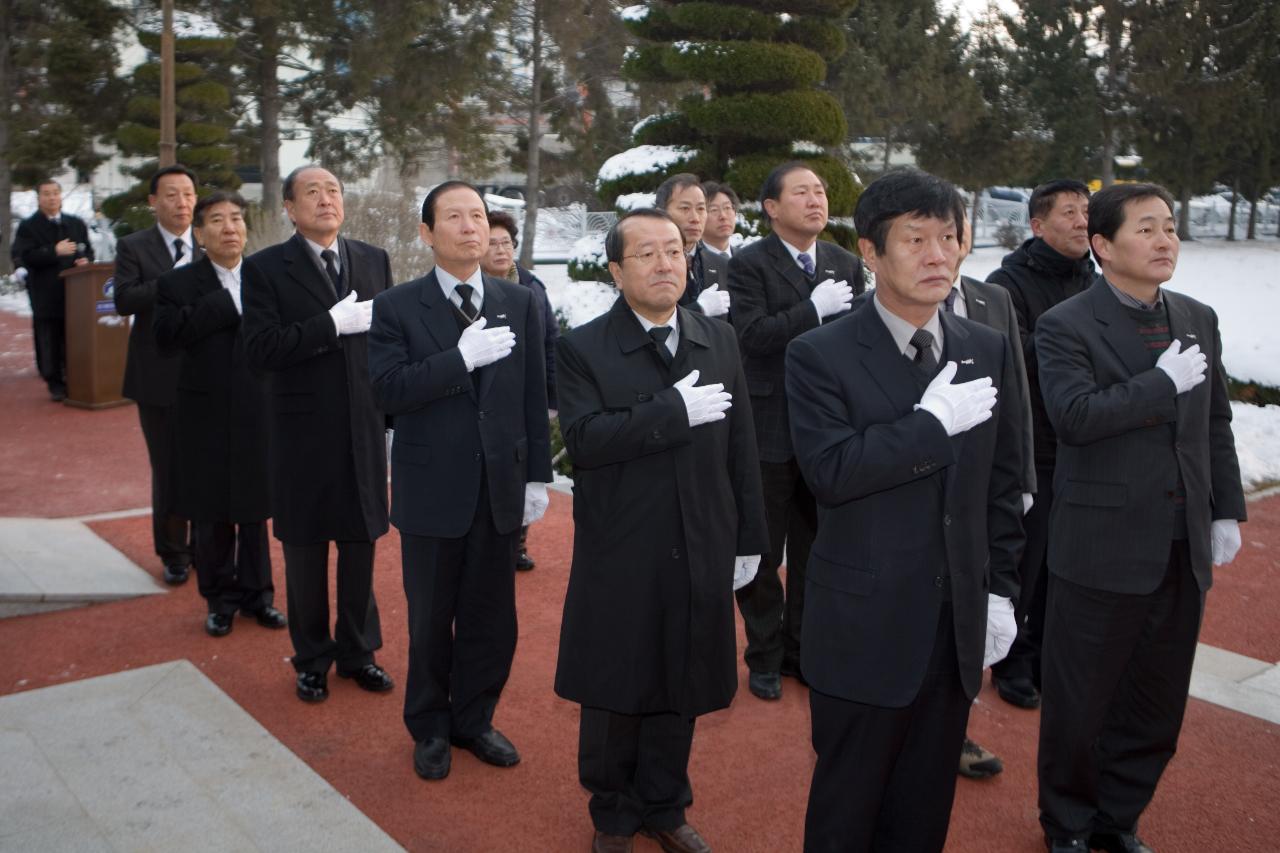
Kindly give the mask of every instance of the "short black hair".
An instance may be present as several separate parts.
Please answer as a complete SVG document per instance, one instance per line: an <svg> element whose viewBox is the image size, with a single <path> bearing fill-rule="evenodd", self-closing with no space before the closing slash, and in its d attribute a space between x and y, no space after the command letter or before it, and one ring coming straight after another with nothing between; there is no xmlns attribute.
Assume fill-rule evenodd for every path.
<svg viewBox="0 0 1280 853"><path fill-rule="evenodd" d="M935 218L954 221L958 238L963 233L964 203L959 193L951 183L939 177L917 169L896 169L885 174L868 185L859 198L854 213L854 225L859 238L870 240L879 254L885 251L887 235L894 220L902 216Z"/></svg>
<svg viewBox="0 0 1280 853"><path fill-rule="evenodd" d="M491 229L495 227L500 227L505 229L510 234L513 244L518 244L518 228L514 217L508 212L504 210L490 210L488 213L488 221Z"/></svg>
<svg viewBox="0 0 1280 853"><path fill-rule="evenodd" d="M1058 179L1043 183L1035 187L1028 202L1029 218L1045 218L1052 210L1057 196L1064 193L1083 196L1086 200L1090 198L1090 192L1088 187L1080 181L1068 179Z"/></svg>
<svg viewBox="0 0 1280 853"><path fill-rule="evenodd" d="M149 184L149 194L153 195L157 194L160 179L166 175L175 174L185 175L191 180L193 188L198 188L199 184L196 174L185 166L176 164L159 169L155 172L151 178Z"/></svg>
<svg viewBox="0 0 1280 853"><path fill-rule="evenodd" d="M331 172L337 180L341 191L345 193L345 188L342 179L326 167L317 163L306 163L295 168L285 177L282 186L282 192L283 200L288 201L294 200L294 184L298 176L303 172L312 169L320 169Z"/></svg>
<svg viewBox="0 0 1280 853"><path fill-rule="evenodd" d="M1159 185L1151 183L1127 183L1112 185L1099 191L1091 197L1088 216L1088 234L1092 248L1092 238L1099 234L1109 241L1114 240L1116 234L1125 219L1125 207L1131 202L1153 197L1160 198L1169 208L1171 215L1174 214L1175 202L1168 190ZM1101 264L1101 258L1094 252L1095 257Z"/></svg>
<svg viewBox="0 0 1280 853"><path fill-rule="evenodd" d="M423 202L421 214L422 222L426 224L429 229L434 229L435 223L435 204L438 197L442 194L451 190L461 188L469 189L477 194L480 198L487 216L489 211L483 193L479 188L467 181L458 179L447 180L436 186L429 192Z"/></svg>
<svg viewBox="0 0 1280 853"><path fill-rule="evenodd" d="M727 183L709 181L702 184L708 205L717 194L725 194L730 200L736 211L741 203L739 197L733 188Z"/></svg>
<svg viewBox="0 0 1280 853"><path fill-rule="evenodd" d="M699 177L691 173L679 173L668 178L658 187L655 197L655 207L665 210L670 202L672 196L677 189L683 189L689 187L697 187L703 191L705 200L706 194Z"/></svg>
<svg viewBox="0 0 1280 853"><path fill-rule="evenodd" d="M609 262L621 264L625 247L622 231L623 224L629 220L636 218L662 219L676 226L675 222L665 210L655 207L648 207L634 209L624 214L615 222L606 235L605 242L606 257Z"/></svg>
<svg viewBox="0 0 1280 853"><path fill-rule="evenodd" d="M51 177L45 177L37 182L35 186L37 193L38 193L41 187L48 185L57 185L61 191L62 188L60 182Z"/></svg>
<svg viewBox="0 0 1280 853"><path fill-rule="evenodd" d="M771 218L763 206L766 200L780 200L785 178L790 174L801 169L809 170L817 176L825 190L828 186L826 180L813 167L811 163L800 160L791 160L778 165L768 173L760 189L759 202L761 206L763 217L766 223L771 222Z"/></svg>
<svg viewBox="0 0 1280 853"><path fill-rule="evenodd" d="M201 227L204 222L204 214L209 208L220 203L229 202L239 207L242 212L247 208L247 202L238 192L231 190L215 190L215 191L198 200L194 208L192 216L192 222L195 227Z"/></svg>

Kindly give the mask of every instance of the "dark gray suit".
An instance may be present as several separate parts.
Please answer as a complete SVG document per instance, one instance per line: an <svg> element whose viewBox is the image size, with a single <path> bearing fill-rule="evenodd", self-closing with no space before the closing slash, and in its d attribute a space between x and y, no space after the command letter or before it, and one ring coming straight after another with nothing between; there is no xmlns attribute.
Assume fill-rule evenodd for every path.
<svg viewBox="0 0 1280 853"><path fill-rule="evenodd" d="M1163 290L1169 334L1186 348L1198 343L1209 359L1206 381L1179 395L1167 374L1154 366L1159 352L1139 337L1137 321L1101 277L1087 290L1041 315L1034 335L1044 405L1059 439L1048 555L1049 581L1043 660L1043 693L1039 761L1041 823L1050 837L1075 837L1092 832L1132 832L1177 744L1206 592L1211 583L1211 521L1246 518L1216 315L1210 308L1184 295Z"/></svg>
<svg viewBox="0 0 1280 853"><path fill-rule="evenodd" d="M728 291L729 283L728 267L730 258L700 242L696 251L700 256L703 276L702 287L705 289L718 284L721 291Z"/></svg>

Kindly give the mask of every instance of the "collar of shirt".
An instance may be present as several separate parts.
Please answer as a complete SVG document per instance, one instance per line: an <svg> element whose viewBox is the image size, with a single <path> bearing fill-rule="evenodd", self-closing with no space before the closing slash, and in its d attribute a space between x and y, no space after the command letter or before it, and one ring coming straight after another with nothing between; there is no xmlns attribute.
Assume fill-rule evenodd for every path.
<svg viewBox="0 0 1280 853"><path fill-rule="evenodd" d="M1155 301L1151 303L1145 303L1120 289L1108 280L1104 279L1111 291L1121 304L1129 307L1147 311L1154 311L1161 308L1163 304L1163 293L1162 288L1157 288Z"/></svg>
<svg viewBox="0 0 1280 853"><path fill-rule="evenodd" d="M242 261L238 261L235 267L230 269L225 268L216 263L211 261L212 265L220 283L224 289L233 290L240 288L241 278Z"/></svg>
<svg viewBox="0 0 1280 853"><path fill-rule="evenodd" d="M724 251L722 251L704 241L698 244L714 255L721 257L728 260L732 255L732 246L727 247Z"/></svg>
<svg viewBox="0 0 1280 853"><path fill-rule="evenodd" d="M444 295L456 307L461 308L462 301L455 291L456 286L461 283L465 283L471 286L474 292L473 301L478 311L482 311L484 302L484 287L482 271L479 266L465 281L460 280L441 267L437 265L435 269L438 282Z"/></svg>
<svg viewBox="0 0 1280 853"><path fill-rule="evenodd" d="M341 254L338 243L338 238L335 236L334 240L330 246L323 246L305 237L304 238L323 270L325 263L321 255L322 251L331 250L334 254L334 267L340 274L341 270Z"/></svg>
<svg viewBox="0 0 1280 853"><path fill-rule="evenodd" d="M679 336L679 331L678 310L674 310L668 322L664 325L669 326L672 330L665 341L665 345L672 355L675 355L678 346ZM633 310L633 313L645 332L648 333L650 329L654 328L658 325L650 321Z"/></svg>
<svg viewBox="0 0 1280 853"><path fill-rule="evenodd" d="M966 318L969 316L967 310L967 302L964 290L958 278L953 284L952 290L955 295L952 304L952 312L957 316Z"/></svg>
<svg viewBox="0 0 1280 853"><path fill-rule="evenodd" d="M184 245L184 255L177 265L181 266L189 263L193 253L193 241L192 230L190 225L182 235L172 233L157 223L157 228L164 241L172 259L174 252L173 244L175 240L181 240Z"/></svg>
<svg viewBox="0 0 1280 853"><path fill-rule="evenodd" d="M51 217L46 217L50 223L55 224L55 225L60 224L61 220L61 214Z"/></svg>
<svg viewBox="0 0 1280 853"><path fill-rule="evenodd" d="M817 264L816 249L817 238L806 248L797 248L785 240L780 240L784 246L791 255L797 266L803 269L803 267L798 260L798 255L802 253L807 253L812 260L816 269Z"/></svg>
<svg viewBox="0 0 1280 853"><path fill-rule="evenodd" d="M916 333L917 327L888 310L875 294L873 301L876 311L890 333L896 347L902 354L914 360L916 348L911 342L911 338ZM943 348L943 333L938 311L935 311L923 328L933 336L933 350L936 360L941 363Z"/></svg>

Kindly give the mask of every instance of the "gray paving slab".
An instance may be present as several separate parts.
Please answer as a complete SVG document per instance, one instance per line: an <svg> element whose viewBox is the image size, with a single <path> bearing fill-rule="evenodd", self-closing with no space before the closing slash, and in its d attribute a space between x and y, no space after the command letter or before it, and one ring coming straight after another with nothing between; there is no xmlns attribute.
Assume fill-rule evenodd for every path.
<svg viewBox="0 0 1280 853"><path fill-rule="evenodd" d="M0 518L0 604L28 606L4 609L33 613L32 605L80 604L164 593L164 587L80 521L67 519ZM36 613L49 607L34 607ZM0 609L0 615L11 615Z"/></svg>
<svg viewBox="0 0 1280 853"><path fill-rule="evenodd" d="M173 662L0 698L0 755L13 756L21 772L0 774L0 851L38 849L236 851L400 850L393 840L269 733L188 661ZM81 828L69 837L65 829L72 825Z"/></svg>

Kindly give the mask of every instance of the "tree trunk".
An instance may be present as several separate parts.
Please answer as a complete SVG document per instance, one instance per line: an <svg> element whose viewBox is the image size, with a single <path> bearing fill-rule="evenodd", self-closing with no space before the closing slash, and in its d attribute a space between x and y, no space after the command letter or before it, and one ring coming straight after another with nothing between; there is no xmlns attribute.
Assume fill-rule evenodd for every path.
<svg viewBox="0 0 1280 853"><path fill-rule="evenodd" d="M1104 144L1101 152L1100 177L1101 186L1105 188L1112 185L1115 181L1114 168L1114 162L1116 151L1115 134L1111 127L1111 121L1107 118L1104 122Z"/></svg>
<svg viewBox="0 0 1280 853"><path fill-rule="evenodd" d="M977 232L980 210L980 198L983 188L981 187L974 190L974 195L970 222L969 251L972 251L976 243Z"/></svg>
<svg viewBox="0 0 1280 853"><path fill-rule="evenodd" d="M11 272L12 220L11 203L12 173L7 154L9 143L9 122L12 111L12 103L10 67L10 46L12 37L11 2L0 3L0 248L0 273Z"/></svg>
<svg viewBox="0 0 1280 853"><path fill-rule="evenodd" d="M886 130L884 142L884 155L882 169L882 174L887 174L890 168L890 161L892 149L892 133L888 130Z"/></svg>
<svg viewBox="0 0 1280 853"><path fill-rule="evenodd" d="M538 211L538 195L540 187L540 142L542 134L540 124L541 92L544 70L542 16L545 0L533 0L531 14L532 73L528 123L528 145L525 190L525 213L523 227L523 238L518 262L527 269L532 268Z"/></svg>
<svg viewBox="0 0 1280 853"><path fill-rule="evenodd" d="M1246 240L1256 240L1256 228L1258 208L1258 200L1256 196L1251 200L1249 217L1247 229Z"/></svg>
<svg viewBox="0 0 1280 853"><path fill-rule="evenodd" d="M1229 218L1228 229L1226 239L1230 242L1236 241L1235 230L1235 222L1239 193L1239 180L1235 177L1232 184L1232 196L1229 211Z"/></svg>
<svg viewBox="0 0 1280 853"><path fill-rule="evenodd" d="M1189 183L1186 183L1180 193L1180 207L1177 228L1177 234L1180 239L1184 241L1192 240L1189 229L1190 211L1191 192Z"/></svg>
<svg viewBox="0 0 1280 853"><path fill-rule="evenodd" d="M279 159L281 98L278 77L278 65L281 46L279 31L279 20L268 17L256 22L256 28L260 38L261 54L258 65L259 108L261 125L260 160L263 199L262 206L264 211L278 210L281 203L281 180Z"/></svg>

